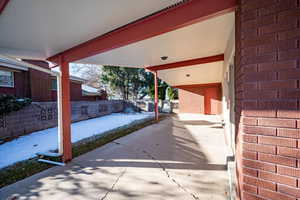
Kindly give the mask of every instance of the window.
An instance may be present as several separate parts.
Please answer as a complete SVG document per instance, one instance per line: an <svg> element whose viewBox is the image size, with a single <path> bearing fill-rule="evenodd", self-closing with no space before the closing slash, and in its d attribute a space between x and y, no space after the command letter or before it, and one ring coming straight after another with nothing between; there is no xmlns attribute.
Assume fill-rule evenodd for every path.
<svg viewBox="0 0 300 200"><path fill-rule="evenodd" d="M51 90L57 90L57 80L56 79L52 79L51 82Z"/></svg>
<svg viewBox="0 0 300 200"><path fill-rule="evenodd" d="M14 87L14 76L13 72L2 70L0 70L0 87Z"/></svg>

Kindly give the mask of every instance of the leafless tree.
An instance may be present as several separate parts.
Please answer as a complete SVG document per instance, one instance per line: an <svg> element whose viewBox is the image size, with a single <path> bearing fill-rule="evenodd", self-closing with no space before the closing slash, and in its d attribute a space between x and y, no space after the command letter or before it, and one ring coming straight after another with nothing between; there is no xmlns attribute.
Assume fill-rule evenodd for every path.
<svg viewBox="0 0 300 200"><path fill-rule="evenodd" d="M71 73L75 74L82 78L87 80L86 84L93 87L101 89L103 86L101 83L100 79L102 71L102 66L98 65L85 64L81 64L73 63L71 66Z"/></svg>

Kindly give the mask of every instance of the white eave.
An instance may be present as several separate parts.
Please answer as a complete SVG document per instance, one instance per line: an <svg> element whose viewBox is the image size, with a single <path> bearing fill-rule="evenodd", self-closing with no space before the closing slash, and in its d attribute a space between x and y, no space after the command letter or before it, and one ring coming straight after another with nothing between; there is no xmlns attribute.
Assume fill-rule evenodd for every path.
<svg viewBox="0 0 300 200"><path fill-rule="evenodd" d="M26 71L28 71L28 67L26 67L15 62L14 61L0 58L0 66L2 67L6 67L12 69Z"/></svg>
<svg viewBox="0 0 300 200"><path fill-rule="evenodd" d="M75 76L70 76L70 80L77 81L83 83L87 81L88 80Z"/></svg>
<svg viewBox="0 0 300 200"><path fill-rule="evenodd" d="M81 87L84 95L91 96L99 96L100 94L98 90L98 89L95 88L90 86L86 85L83 84Z"/></svg>

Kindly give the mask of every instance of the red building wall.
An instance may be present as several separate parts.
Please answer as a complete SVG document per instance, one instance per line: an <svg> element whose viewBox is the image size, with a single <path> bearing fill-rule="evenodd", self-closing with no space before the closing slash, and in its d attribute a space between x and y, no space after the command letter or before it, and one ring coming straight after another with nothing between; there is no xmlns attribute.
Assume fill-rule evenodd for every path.
<svg viewBox="0 0 300 200"><path fill-rule="evenodd" d="M29 82L28 72L26 71L17 71L19 72L14 72L14 86L13 88L9 87L0 87L0 94L8 94L15 95L18 97L30 97Z"/></svg>
<svg viewBox="0 0 300 200"><path fill-rule="evenodd" d="M44 101L51 101L52 97L51 96L51 75L48 74L43 72L31 69L29 69L29 73L30 87L31 97L33 101L39 101L43 102ZM44 61L32 60L23 60L26 62L48 69L49 67L48 63Z"/></svg>
<svg viewBox="0 0 300 200"><path fill-rule="evenodd" d="M208 84L202 85L204 84L200 85L191 85L175 86L180 89L179 90L179 112L182 113L188 113L209 114L221 114L222 112L222 108L221 101L222 97L221 84Z"/></svg>
<svg viewBox="0 0 300 200"><path fill-rule="evenodd" d="M14 88L4 87L0 87L0 94L9 94L14 95L18 97L26 97L30 98L34 101L40 102L55 101L57 100L57 96L56 91L52 90L52 86L51 82L54 78L52 76L46 73L31 69L28 69L28 71L20 71L14 72ZM83 96L82 93L81 82L75 81L70 81L70 91L71 101L87 101L102 100L104 97L90 96ZM24 61L44 68L49 69L48 63L44 61L34 60L22 60Z"/></svg>
<svg viewBox="0 0 300 200"><path fill-rule="evenodd" d="M299 47L300 33L300 0L241 0L236 17L236 46L235 87L236 103L237 163L238 191L240 198L246 200L251 199L295 200L300 198L300 113L299 108L300 90L299 86L300 74L300 51Z"/></svg>
<svg viewBox="0 0 300 200"><path fill-rule="evenodd" d="M82 93L81 83L79 82L72 82L71 80L70 85L70 93L71 101L90 101L103 100L98 96L83 96ZM57 101L57 91L55 90L51 90L51 101Z"/></svg>

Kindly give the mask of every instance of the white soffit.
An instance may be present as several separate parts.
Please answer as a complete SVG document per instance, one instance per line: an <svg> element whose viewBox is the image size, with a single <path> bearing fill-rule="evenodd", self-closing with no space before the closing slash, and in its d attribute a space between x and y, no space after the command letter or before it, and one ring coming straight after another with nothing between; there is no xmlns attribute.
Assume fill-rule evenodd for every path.
<svg viewBox="0 0 300 200"><path fill-rule="evenodd" d="M226 46L234 25L234 12L232 12L179 29L148 39L100 54L78 61L80 63L98 64L107 65L114 65L128 67L144 67L158 65L175 62L197 58L212 56L224 53ZM163 62L160 58L163 56L168 56L167 60Z"/></svg>
<svg viewBox="0 0 300 200"><path fill-rule="evenodd" d="M223 61L211 63L196 65L185 67L171 69L158 71L158 77L160 78L169 84L169 85L174 86L185 85L198 84L217 83L222 81L222 75Z"/></svg>
<svg viewBox="0 0 300 200"><path fill-rule="evenodd" d="M122 26L174 4L182 0L10 0L0 18L0 53L17 57L43 59L58 53Z"/></svg>

